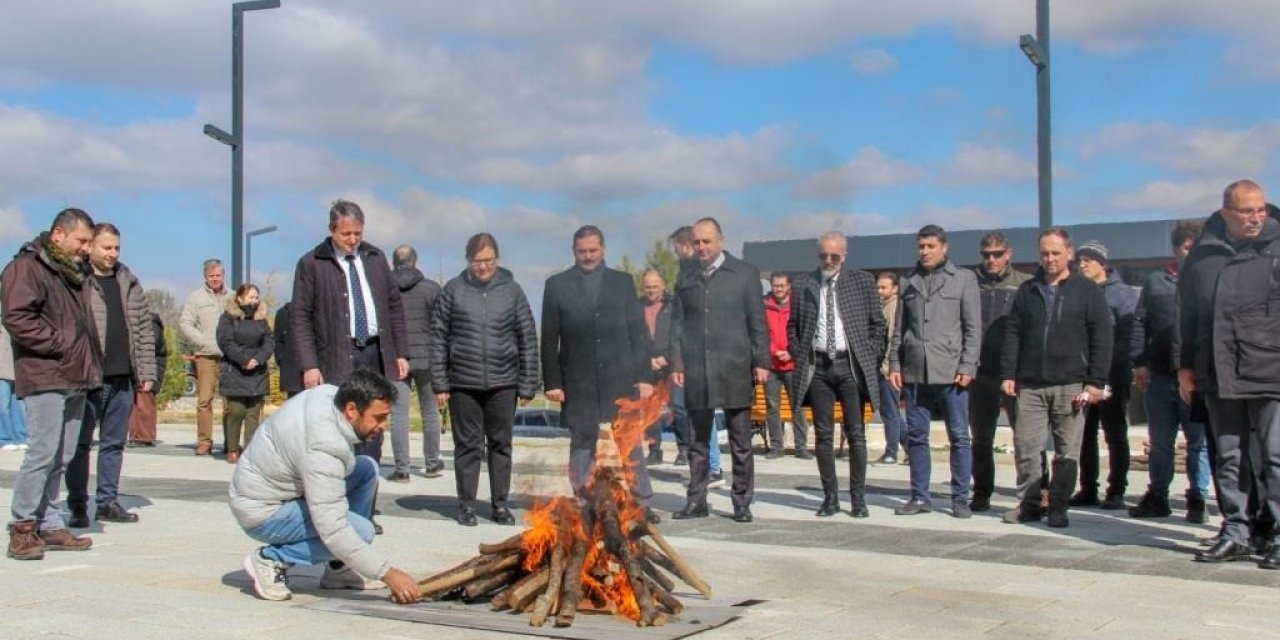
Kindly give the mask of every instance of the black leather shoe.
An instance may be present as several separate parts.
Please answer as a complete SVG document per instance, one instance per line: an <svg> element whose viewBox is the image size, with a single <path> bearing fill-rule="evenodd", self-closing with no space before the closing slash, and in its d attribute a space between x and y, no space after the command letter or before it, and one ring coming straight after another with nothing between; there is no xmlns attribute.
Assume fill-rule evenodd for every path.
<svg viewBox="0 0 1280 640"><path fill-rule="evenodd" d="M87 515L87 512L83 510L73 510L71 515L67 522L69 528L83 529L90 527L90 521Z"/></svg>
<svg viewBox="0 0 1280 640"><path fill-rule="evenodd" d="M478 526L477 517L473 507L469 506L460 506L457 518L458 523L465 526Z"/></svg>
<svg viewBox="0 0 1280 640"><path fill-rule="evenodd" d="M95 518L96 520L117 523L133 523L139 521L139 515L126 511L118 502L114 502L107 505L99 505Z"/></svg>
<svg viewBox="0 0 1280 640"><path fill-rule="evenodd" d="M1099 507L1101 503L1096 493L1089 493L1080 491L1071 496L1068 502L1069 506L1076 507Z"/></svg>
<svg viewBox="0 0 1280 640"><path fill-rule="evenodd" d="M709 514L709 509L706 501L698 503L689 502L683 509L672 514L672 518L678 520L707 517Z"/></svg>
<svg viewBox="0 0 1280 640"><path fill-rule="evenodd" d="M1047 526L1055 528L1065 528L1069 526L1069 519L1065 511L1054 510L1050 510L1045 520Z"/></svg>
<svg viewBox="0 0 1280 640"><path fill-rule="evenodd" d="M802 460L810 460L814 459L814 455L806 449L801 449L796 452L795 457Z"/></svg>
<svg viewBox="0 0 1280 640"><path fill-rule="evenodd" d="M1003 522L1010 524L1022 524L1041 521L1042 513L1041 508L1037 505L1030 505L1022 502L1019 507L1005 512L1002 517Z"/></svg>
<svg viewBox="0 0 1280 640"><path fill-rule="evenodd" d="M849 513L850 517L857 518L869 518L869 512L865 504L860 502L854 502L851 506Z"/></svg>
<svg viewBox="0 0 1280 640"><path fill-rule="evenodd" d="M1213 547L1196 553L1195 560L1201 562L1214 563L1245 560L1250 559L1250 550L1248 546L1223 538L1218 541Z"/></svg>
<svg viewBox="0 0 1280 640"><path fill-rule="evenodd" d="M986 496L975 496L969 503L969 508L971 512L985 512L991 510L990 498Z"/></svg>
<svg viewBox="0 0 1280 640"><path fill-rule="evenodd" d="M1104 510L1123 510L1127 508L1123 494L1108 494L1102 502L1100 508Z"/></svg>
<svg viewBox="0 0 1280 640"><path fill-rule="evenodd" d="M383 535L384 533L383 527L375 521L371 520L372 525L373 523L374 531L375 535Z"/></svg>
<svg viewBox="0 0 1280 640"><path fill-rule="evenodd" d="M661 523L661 517L654 511L650 508L646 507L644 516L646 521L652 524L656 525Z"/></svg>
<svg viewBox="0 0 1280 640"><path fill-rule="evenodd" d="M909 502L895 509L895 515L914 515L932 512L932 507L930 504L911 499Z"/></svg>
<svg viewBox="0 0 1280 640"><path fill-rule="evenodd" d="M748 506L740 506L734 508L733 521L740 523L749 523L753 521L753 516Z"/></svg>
<svg viewBox="0 0 1280 640"><path fill-rule="evenodd" d="M815 514L820 517L826 517L835 515L840 512L838 494L827 494Z"/></svg>
<svg viewBox="0 0 1280 640"><path fill-rule="evenodd" d="M1280 569L1280 549L1273 546L1271 550L1258 564L1258 568L1274 570Z"/></svg>
<svg viewBox="0 0 1280 640"><path fill-rule="evenodd" d="M509 509L505 507L494 507L493 509L491 518L494 523L502 525L515 525L515 518Z"/></svg>

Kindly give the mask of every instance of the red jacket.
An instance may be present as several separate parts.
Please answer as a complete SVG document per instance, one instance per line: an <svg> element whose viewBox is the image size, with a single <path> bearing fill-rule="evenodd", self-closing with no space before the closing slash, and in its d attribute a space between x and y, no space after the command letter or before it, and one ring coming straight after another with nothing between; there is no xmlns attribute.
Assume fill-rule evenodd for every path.
<svg viewBox="0 0 1280 640"><path fill-rule="evenodd" d="M771 369L780 372L794 370L794 362L790 360L783 362L776 355L779 351L788 352L788 345L787 328L790 315L790 297L785 304L778 303L772 294L768 294L764 296L765 308L765 314L770 336Z"/></svg>

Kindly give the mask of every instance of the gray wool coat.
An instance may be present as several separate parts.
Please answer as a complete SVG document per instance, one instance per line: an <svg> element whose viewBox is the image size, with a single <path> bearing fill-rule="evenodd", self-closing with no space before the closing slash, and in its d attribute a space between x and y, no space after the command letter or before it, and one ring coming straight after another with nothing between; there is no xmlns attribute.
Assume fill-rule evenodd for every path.
<svg viewBox="0 0 1280 640"><path fill-rule="evenodd" d="M900 372L906 384L952 384L957 375L975 376L979 364L982 333L979 289L977 279L971 271L958 267L948 259L930 278L918 265L901 281L900 297L902 307L890 354L890 372Z"/></svg>

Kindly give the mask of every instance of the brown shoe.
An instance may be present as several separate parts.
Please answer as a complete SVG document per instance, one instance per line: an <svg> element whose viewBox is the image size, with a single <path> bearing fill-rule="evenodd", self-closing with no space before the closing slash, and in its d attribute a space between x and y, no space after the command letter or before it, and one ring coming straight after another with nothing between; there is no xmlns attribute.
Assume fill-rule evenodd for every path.
<svg viewBox="0 0 1280 640"><path fill-rule="evenodd" d="M206 443L200 443L195 450L195 455L199 456L208 455L212 455L212 444Z"/></svg>
<svg viewBox="0 0 1280 640"><path fill-rule="evenodd" d="M72 534L66 529L58 529L56 530L42 530L38 532L39 537L43 542L46 550L57 550L80 551L89 550L94 542L88 537L78 537Z"/></svg>
<svg viewBox="0 0 1280 640"><path fill-rule="evenodd" d="M7 552L8 557L18 560L43 560L46 545L36 533L37 523L32 521L30 522L20 522L9 525L10 540Z"/></svg>

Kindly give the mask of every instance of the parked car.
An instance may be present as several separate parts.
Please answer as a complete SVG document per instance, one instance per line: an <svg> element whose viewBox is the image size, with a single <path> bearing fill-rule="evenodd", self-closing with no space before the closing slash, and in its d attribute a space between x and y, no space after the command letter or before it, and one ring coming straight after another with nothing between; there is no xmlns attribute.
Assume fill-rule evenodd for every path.
<svg viewBox="0 0 1280 640"><path fill-rule="evenodd" d="M526 407L516 409L513 432L516 436L559 437L567 434L567 429L561 426L561 416L558 410L542 408Z"/></svg>

